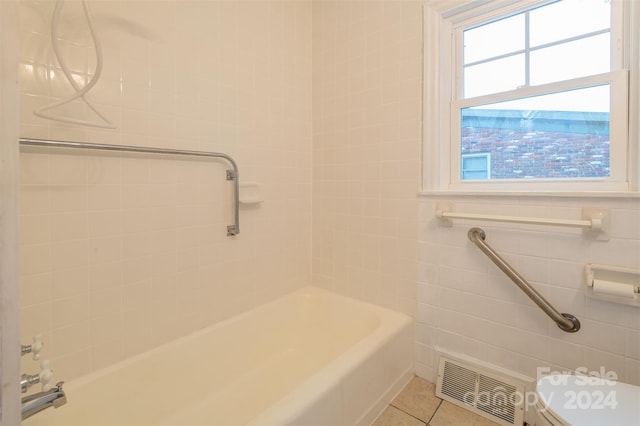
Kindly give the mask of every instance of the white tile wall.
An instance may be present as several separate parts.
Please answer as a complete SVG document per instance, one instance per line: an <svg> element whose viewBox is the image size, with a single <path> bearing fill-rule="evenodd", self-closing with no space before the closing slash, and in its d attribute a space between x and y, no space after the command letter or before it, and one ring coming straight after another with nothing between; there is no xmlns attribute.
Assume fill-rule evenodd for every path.
<svg viewBox="0 0 640 426"><path fill-rule="evenodd" d="M263 182L266 201L260 208L242 211L242 235L231 241L223 233L230 216L228 185L221 165L126 156L23 150L21 168L22 336L42 331L58 376L67 380L269 299L312 280L316 285L416 315L415 357L417 374L434 381L435 346L441 346L534 376L536 367L570 368L606 366L628 382L640 384L640 315L637 309L586 299L582 293L582 268L586 261L640 266L640 210L637 200L524 197L452 197L459 210L490 213L576 217L583 205L610 207L612 218L612 239L606 243L589 240L576 231L510 225L486 227L490 243L559 308L579 316L584 328L574 336L559 331L465 238L469 223L458 223L452 228L439 228L433 219L436 198L416 199L420 183L421 131L421 2L405 1L361 2L326 1L314 2L92 2L105 47L105 70L92 99L119 127L115 132L55 124L34 117L30 111L69 89L49 73L56 70L46 36L46 22L52 3L22 1L21 134L26 136L226 151L238 159L243 179ZM79 78L87 78L95 67L93 47L80 26L63 28L63 41Z"/></svg>
<svg viewBox="0 0 640 426"><path fill-rule="evenodd" d="M602 367L617 374L621 380L640 385L638 343L640 310L636 307L596 300L585 296L583 270L585 263L608 263L640 268L640 241L635 230L640 222L640 204L637 199L532 197L483 198L451 197L457 211L496 214L518 212L522 215L546 217L579 218L582 206L608 207L613 221L610 241L597 241L579 231L557 228L516 225L499 225L488 222L456 221L452 228L439 227L434 215L438 197L426 197L420 201L420 223L419 244L421 248L418 294L417 371L429 379L436 379L434 347L439 346L508 368L534 378L538 367L548 367L559 372L583 367L598 371ZM572 313L580 319L583 328L573 335L561 331L488 260L466 237L468 227L480 225L487 232L487 242L535 286L537 290L562 312Z"/></svg>
<svg viewBox="0 0 640 426"><path fill-rule="evenodd" d="M580 231L521 225L483 225L493 246L560 309L580 317L584 328L573 336L560 331L467 239L466 232L471 223L457 222L453 228L439 228L433 218L437 196L415 201L420 182L421 52L422 16L420 3L407 1L355 2L314 2L313 13L314 82L313 207L313 272L314 284L412 313L412 297L417 297L415 353L417 374L434 381L435 345L488 361L534 377L538 366L568 369L584 366L594 370L603 365L631 383L640 383L640 360L637 355L640 309L586 299L582 291L582 270L586 262L611 263L640 267L640 206L637 199L530 197L451 197L458 210L478 213L579 218L582 206L610 207L612 220L611 240L603 243L583 237Z"/></svg>
<svg viewBox="0 0 640 426"><path fill-rule="evenodd" d="M104 51L104 68L100 81L87 97L119 127L115 130L92 129L40 119L32 114L33 110L71 92L55 61L50 44L49 22L54 2L20 1L21 57L21 136L107 143L221 151L232 155L240 165L241 181L259 181L265 190L265 201L260 207L241 209L241 234L233 239L226 237L226 226L232 222L231 184L224 179L226 164L220 162L58 149L23 148L21 155L21 338L26 344L34 333L44 333L44 358L51 358L58 379L67 380L117 361L311 283L311 3L294 1L223 2L219 1L89 1ZM60 23L61 49L75 76L84 82L95 71L95 52L78 2L65 2ZM79 101L63 112L96 120ZM24 358L23 371L35 371L38 366Z"/></svg>
<svg viewBox="0 0 640 426"><path fill-rule="evenodd" d="M356 2L322 1L313 4L313 82L314 86L313 133L313 276L313 284L415 315L415 284L417 280L416 234L417 230L417 194L420 173L421 93L421 2Z"/></svg>

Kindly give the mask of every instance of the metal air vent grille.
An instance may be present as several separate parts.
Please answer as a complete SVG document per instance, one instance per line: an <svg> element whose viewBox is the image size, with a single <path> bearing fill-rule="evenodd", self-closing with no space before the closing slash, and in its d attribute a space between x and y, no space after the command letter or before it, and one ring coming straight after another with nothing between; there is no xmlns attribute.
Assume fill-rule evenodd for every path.
<svg viewBox="0 0 640 426"><path fill-rule="evenodd" d="M436 391L437 396L500 424L505 425L522 425L524 416L524 406L525 384L517 381L505 379L496 373L441 356Z"/></svg>

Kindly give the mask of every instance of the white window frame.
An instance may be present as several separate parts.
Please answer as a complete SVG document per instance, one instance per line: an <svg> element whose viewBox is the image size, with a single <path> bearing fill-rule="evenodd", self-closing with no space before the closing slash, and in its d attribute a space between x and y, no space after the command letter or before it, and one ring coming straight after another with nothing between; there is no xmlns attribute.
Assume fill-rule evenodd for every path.
<svg viewBox="0 0 640 426"><path fill-rule="evenodd" d="M570 84L576 87L594 86L612 82L612 92L610 136L619 143L611 143L610 161L611 177L604 178L465 181L460 180L460 157L459 126L454 126L454 113L461 107L473 106L466 100L456 98L461 82L456 80L454 71L460 60L454 48L456 41L456 27L470 23L516 13L530 7L552 2L543 0L478 0L453 3L458 6L451 10L451 2L444 0L430 0L424 6L424 22L425 58L424 67L423 192L464 192L527 193L538 191L557 193L621 193L638 192L640 187L638 168L640 161L640 143L638 133L638 123L640 116L638 102L640 58L640 33L638 29L640 22L640 2L625 0L613 0L618 6L619 11L613 19L619 19L622 25L612 25L612 39L621 37L615 33L621 27L626 44L617 47L612 55L612 72L571 80ZM544 94L567 88L566 81L521 89L518 95L522 97ZM512 98L513 92L475 97L475 101L497 102ZM616 121L620 117L629 117L628 122L621 125Z"/></svg>

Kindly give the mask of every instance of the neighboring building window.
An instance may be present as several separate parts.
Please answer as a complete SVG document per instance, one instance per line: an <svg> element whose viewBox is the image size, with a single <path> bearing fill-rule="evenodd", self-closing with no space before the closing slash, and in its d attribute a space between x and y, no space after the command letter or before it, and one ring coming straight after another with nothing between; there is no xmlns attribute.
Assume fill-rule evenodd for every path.
<svg viewBox="0 0 640 426"><path fill-rule="evenodd" d="M439 37L440 61L439 76L445 76L440 92L444 115L437 121L450 124L438 136L446 145L439 153L449 155L448 189L467 189L498 184L500 188L527 189L533 184L552 185L551 191L566 183L579 187L589 181L588 189L609 190L628 190L627 161L630 128L629 115L629 98L630 39L639 33L637 28L629 29L631 2L604 0L570 0L548 1L523 0L500 6L490 2L473 2L456 10L443 13ZM479 164L486 159L486 170L481 170Z"/></svg>
<svg viewBox="0 0 640 426"><path fill-rule="evenodd" d="M490 162L490 153L478 153L476 154L462 154L461 162L462 179L466 180L491 179Z"/></svg>

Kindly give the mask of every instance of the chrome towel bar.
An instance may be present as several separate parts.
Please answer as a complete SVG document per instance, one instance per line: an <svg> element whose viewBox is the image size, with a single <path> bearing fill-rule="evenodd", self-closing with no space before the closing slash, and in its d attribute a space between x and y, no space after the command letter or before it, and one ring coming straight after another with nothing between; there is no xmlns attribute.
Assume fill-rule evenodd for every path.
<svg viewBox="0 0 640 426"><path fill-rule="evenodd" d="M575 316L565 313L560 313L541 295L525 279L494 250L485 242L486 234L481 228L473 227L468 232L468 238L495 264L537 305L553 320L555 321L559 328L566 332L572 333L577 332L580 328L580 322Z"/></svg>
<svg viewBox="0 0 640 426"><path fill-rule="evenodd" d="M239 234L240 230L239 223L239 171L236 163L232 157L224 153L173 149L119 145L100 144L90 143L49 140L25 138L20 138L18 142L22 145L86 149L144 153L174 155L223 158L231 165L232 169L226 171L227 180L234 180L234 225L227 225L227 236L233 236Z"/></svg>

